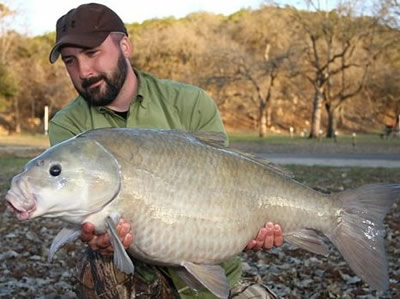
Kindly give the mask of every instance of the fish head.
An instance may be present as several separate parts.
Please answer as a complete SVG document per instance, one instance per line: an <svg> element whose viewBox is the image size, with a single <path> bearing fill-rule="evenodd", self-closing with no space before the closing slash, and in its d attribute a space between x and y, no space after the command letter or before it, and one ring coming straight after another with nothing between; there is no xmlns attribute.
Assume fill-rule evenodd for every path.
<svg viewBox="0 0 400 299"><path fill-rule="evenodd" d="M119 195L121 183L121 175L119 163L111 153L97 141L89 138L77 136L50 148L43 153L26 164L23 172L15 176L12 180L10 189L5 197L9 209L21 220L25 220L41 216L57 218L73 223L81 223L88 216L99 211Z"/></svg>

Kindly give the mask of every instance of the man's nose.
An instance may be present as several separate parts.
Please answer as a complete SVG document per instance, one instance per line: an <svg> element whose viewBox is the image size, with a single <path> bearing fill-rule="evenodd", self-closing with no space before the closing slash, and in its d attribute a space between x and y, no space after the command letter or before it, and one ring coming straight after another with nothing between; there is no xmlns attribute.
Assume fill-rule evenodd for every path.
<svg viewBox="0 0 400 299"><path fill-rule="evenodd" d="M86 79L92 76L93 76L93 70L92 66L89 61L84 60L79 62L79 76L81 80Z"/></svg>

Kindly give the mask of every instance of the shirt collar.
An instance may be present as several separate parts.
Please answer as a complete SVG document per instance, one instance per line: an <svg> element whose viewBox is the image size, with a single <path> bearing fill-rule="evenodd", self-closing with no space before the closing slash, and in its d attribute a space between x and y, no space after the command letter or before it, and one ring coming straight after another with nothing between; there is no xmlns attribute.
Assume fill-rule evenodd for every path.
<svg viewBox="0 0 400 299"><path fill-rule="evenodd" d="M147 83L145 79L143 78L143 74L138 70L134 68L133 69L134 71L138 81L138 85L137 92L135 99L131 102L131 107L135 102L139 102L139 103L142 108L146 108L148 104L148 97L144 96L147 94ZM107 112L112 110L108 108L103 106L93 106L91 107L101 113Z"/></svg>
<svg viewBox="0 0 400 299"><path fill-rule="evenodd" d="M143 75L140 71L135 68L133 68L134 71L137 78L138 84L137 90L137 94L135 100L131 102L133 103L131 105L136 101L139 101L139 104L144 108L146 108L148 104L148 99L150 98L146 96L148 93L148 88L147 83L143 76Z"/></svg>

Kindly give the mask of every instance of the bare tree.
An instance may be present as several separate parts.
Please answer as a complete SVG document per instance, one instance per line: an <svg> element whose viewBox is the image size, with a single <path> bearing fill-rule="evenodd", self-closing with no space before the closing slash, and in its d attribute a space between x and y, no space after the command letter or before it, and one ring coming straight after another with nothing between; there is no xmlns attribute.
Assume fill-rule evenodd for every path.
<svg viewBox="0 0 400 299"><path fill-rule="evenodd" d="M206 85L216 84L226 90L226 98L230 103L235 98L239 100L240 113L254 123L260 137L265 137L268 127L272 126L272 102L279 94L279 83L278 78L283 71L289 53L285 48L287 43L283 37L281 27L279 21L278 11L272 8L253 12L243 11L239 17L233 16L230 22L223 28L223 32L208 50L209 62L214 61L210 65ZM231 114L234 109L231 104ZM232 89L236 92L228 92ZM248 16L242 18L243 14ZM278 17L273 20L273 16Z"/></svg>
<svg viewBox="0 0 400 299"><path fill-rule="evenodd" d="M14 36L7 31L9 30L7 21L12 17L16 15L16 12L10 9L6 4L2 3L0 3L0 63L4 65L7 61L7 56L9 52L12 43L13 37Z"/></svg>
<svg viewBox="0 0 400 299"><path fill-rule="evenodd" d="M0 89L0 102L2 102L3 109L7 109L12 108L14 112L14 130L18 133L21 131L19 119L19 104L15 97L19 90L18 85L15 80L16 76L12 72L13 70L11 66L12 64L9 59L11 46L15 36L15 34L9 32L7 22L10 17L14 16L16 12L12 10L4 3L0 3L0 67L2 70L0 75L2 83ZM13 127L10 124L9 127Z"/></svg>
<svg viewBox="0 0 400 299"><path fill-rule="evenodd" d="M312 103L312 115L310 133L311 138L319 137L321 130L321 118L323 106L327 111L328 120L327 129L327 137L333 137L337 127L337 116L344 102L354 98L363 88L370 67L380 50L372 48L376 40L378 22L375 18L356 15L363 11L357 7L357 1L343 1L332 11L322 10L319 1L305 1L313 11L306 12L293 9L293 22L299 26L293 33L301 39L296 42L300 45L304 54L305 65L300 69L301 74L310 82L314 89L314 95Z"/></svg>

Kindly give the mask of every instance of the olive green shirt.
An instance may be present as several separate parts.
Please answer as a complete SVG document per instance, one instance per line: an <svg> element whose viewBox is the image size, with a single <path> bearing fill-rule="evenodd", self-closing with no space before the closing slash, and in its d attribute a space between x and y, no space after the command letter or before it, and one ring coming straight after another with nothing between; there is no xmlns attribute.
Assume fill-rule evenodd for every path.
<svg viewBox="0 0 400 299"><path fill-rule="evenodd" d="M79 96L70 104L60 111L50 120L49 135L51 146L90 129L110 127L152 128L161 129L180 129L188 131L204 131L225 132L223 124L215 103L202 89L189 85L172 81L158 79L150 74L135 70L138 80L138 91L136 97L131 104L126 119L106 107L96 107L91 105ZM216 298L211 293L205 290L196 293L185 285L172 269L167 270L182 298ZM222 265L232 286L238 283L242 273L240 258L236 257L226 262ZM140 266L135 269L144 277L150 279L154 276L146 270L146 266Z"/></svg>
<svg viewBox="0 0 400 299"><path fill-rule="evenodd" d="M79 96L70 104L56 114L50 121L49 131L50 143L53 145L65 140L87 130L98 128L113 127L149 128L166 129L180 129L188 131L212 131L225 132L223 124L215 103L202 89L189 85L172 81L165 80L161 80L149 74L135 70L138 80L138 91L136 97L131 104L128 113L127 118L125 119L106 107L96 107L89 104L81 97Z"/></svg>

